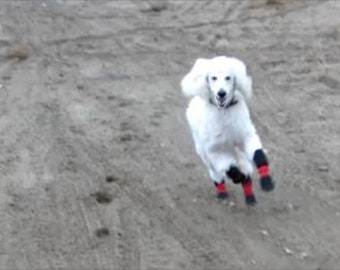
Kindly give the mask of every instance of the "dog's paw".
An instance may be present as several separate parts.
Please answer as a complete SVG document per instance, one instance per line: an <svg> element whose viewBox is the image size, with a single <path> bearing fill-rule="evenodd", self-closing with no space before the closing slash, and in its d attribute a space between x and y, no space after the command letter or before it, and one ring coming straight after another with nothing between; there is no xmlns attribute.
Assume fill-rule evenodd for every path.
<svg viewBox="0 0 340 270"><path fill-rule="evenodd" d="M216 197L218 198L216 199L223 200L224 200L228 198L229 196L230 195L226 192L219 192L221 193L217 193Z"/></svg>
<svg viewBox="0 0 340 270"><path fill-rule="evenodd" d="M251 206L252 206L256 205L257 202L255 197L252 193L252 195L249 195L245 197L245 201L246 205Z"/></svg>
<svg viewBox="0 0 340 270"><path fill-rule="evenodd" d="M260 179L260 182L262 190L268 192L273 190L274 188L274 183L271 177L272 176L265 176Z"/></svg>

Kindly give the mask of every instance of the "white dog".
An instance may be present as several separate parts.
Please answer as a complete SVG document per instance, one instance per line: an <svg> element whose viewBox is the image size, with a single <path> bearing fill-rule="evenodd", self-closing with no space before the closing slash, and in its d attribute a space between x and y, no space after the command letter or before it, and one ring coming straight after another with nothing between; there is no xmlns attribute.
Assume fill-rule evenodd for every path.
<svg viewBox="0 0 340 270"><path fill-rule="evenodd" d="M228 195L225 181L226 175L235 183L242 183L246 204L251 205L256 204L256 199L253 193L251 175L253 171L252 162L256 165L260 178L261 187L265 192L273 189L274 185L270 175L268 161L262 148L262 144L250 117L248 105L252 95L252 80L247 74L245 64L238 59L222 56L209 59L197 59L192 69L183 79L181 83L182 91L186 96L192 97L186 114L192 133L195 144L196 151L208 168L210 176L215 184L218 197L225 199Z"/></svg>

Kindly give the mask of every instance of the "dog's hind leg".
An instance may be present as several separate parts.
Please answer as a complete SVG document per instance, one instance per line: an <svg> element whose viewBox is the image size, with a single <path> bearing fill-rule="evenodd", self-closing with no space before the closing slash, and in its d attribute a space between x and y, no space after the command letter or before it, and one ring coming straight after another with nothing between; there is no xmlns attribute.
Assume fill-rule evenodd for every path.
<svg viewBox="0 0 340 270"><path fill-rule="evenodd" d="M225 199L229 197L228 196L227 186L225 182L224 178L221 174L217 172L209 158L205 151L201 148L199 144L195 144L197 153L201 158L203 162L206 166L208 170L210 177L214 184L215 185L217 198L221 199Z"/></svg>
<svg viewBox="0 0 340 270"><path fill-rule="evenodd" d="M211 165L209 169L210 174L215 184L216 188L217 195L220 199L222 193L223 198L228 196L227 189L225 181L226 175L226 169L237 163L237 161L232 153L229 153L225 151L220 152L215 151L207 153L207 157Z"/></svg>
<svg viewBox="0 0 340 270"><path fill-rule="evenodd" d="M230 167L226 174L233 182L237 184L241 182L245 198L245 201L247 205L255 205L256 203L256 199L253 190L252 185L252 181L251 177L244 174L240 171L238 167L234 166L230 166Z"/></svg>
<svg viewBox="0 0 340 270"><path fill-rule="evenodd" d="M246 154L242 151L241 151L239 147L235 147L235 151L234 149L236 159L237 161L237 166L240 170L240 171L246 175L252 175L254 170L253 171L253 166L252 162L250 162Z"/></svg>
<svg viewBox="0 0 340 270"><path fill-rule="evenodd" d="M209 174L211 178L212 179L216 189L216 195L218 199L224 199L228 198L227 184L226 184L224 179L221 175L217 173L215 169L210 165L208 168Z"/></svg>
<svg viewBox="0 0 340 270"><path fill-rule="evenodd" d="M216 189L216 195L218 199L225 199L229 197L226 184L224 179L219 182L219 183L214 181L214 182Z"/></svg>
<svg viewBox="0 0 340 270"><path fill-rule="evenodd" d="M252 184L252 180L250 176L249 176L245 179L246 180L242 182L242 186L245 198L245 201L247 205L255 205L256 203L256 199L253 191Z"/></svg>

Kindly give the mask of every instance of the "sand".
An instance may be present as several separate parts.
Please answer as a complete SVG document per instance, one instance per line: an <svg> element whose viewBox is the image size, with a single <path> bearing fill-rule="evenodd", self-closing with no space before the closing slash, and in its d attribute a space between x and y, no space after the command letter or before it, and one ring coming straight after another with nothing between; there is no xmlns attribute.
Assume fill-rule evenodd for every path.
<svg viewBox="0 0 340 270"><path fill-rule="evenodd" d="M340 80L340 1L293 0L195 1L138 1L27 0L23 1L2 1L0 9L0 246L0 269L300 269L337 269L340 265L340 142ZM179 83L197 57L210 57L217 55L237 56L246 63L254 83L254 95L251 108L254 121L270 158L277 190L268 194L261 191L255 174L255 189L258 200L257 207L250 208L245 205L240 186L229 183L231 198L224 202L218 201L206 170L195 152L189 129L184 116L188 101L180 93Z"/></svg>

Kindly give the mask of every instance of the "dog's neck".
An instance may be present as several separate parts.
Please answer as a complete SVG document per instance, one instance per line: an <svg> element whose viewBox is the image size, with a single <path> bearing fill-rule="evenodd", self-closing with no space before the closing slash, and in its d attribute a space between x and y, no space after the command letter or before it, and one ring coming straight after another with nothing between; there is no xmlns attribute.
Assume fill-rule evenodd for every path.
<svg viewBox="0 0 340 270"><path fill-rule="evenodd" d="M234 96L231 100L225 107L221 108L222 109L228 109L233 106L237 104L238 102L239 101L235 99L235 98ZM209 103L215 106L216 106L216 105L210 97L209 99Z"/></svg>

